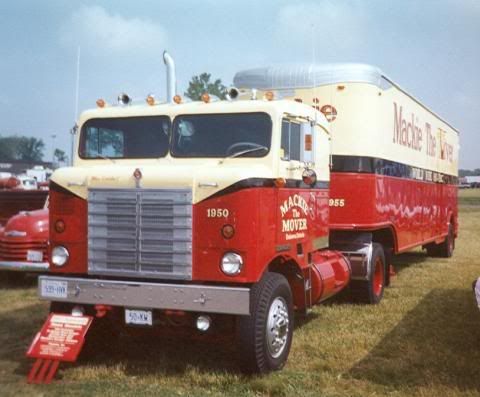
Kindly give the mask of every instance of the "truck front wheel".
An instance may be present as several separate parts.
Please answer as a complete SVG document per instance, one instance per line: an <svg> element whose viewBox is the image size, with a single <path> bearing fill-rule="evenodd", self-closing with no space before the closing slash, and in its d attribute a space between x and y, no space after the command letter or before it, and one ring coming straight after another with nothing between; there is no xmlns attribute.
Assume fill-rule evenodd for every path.
<svg viewBox="0 0 480 397"><path fill-rule="evenodd" d="M350 286L353 299L359 302L371 304L376 304L380 302L383 296L385 286L386 274L386 265L385 254L382 245L378 243L373 243L372 250L371 265L370 274L368 280L352 280Z"/></svg>
<svg viewBox="0 0 480 397"><path fill-rule="evenodd" d="M286 278L280 274L267 272L257 284L253 285L250 296L250 316L238 316L237 327L237 349L244 368L245 372L264 373L281 369L287 361L292 341L294 321L292 294Z"/></svg>

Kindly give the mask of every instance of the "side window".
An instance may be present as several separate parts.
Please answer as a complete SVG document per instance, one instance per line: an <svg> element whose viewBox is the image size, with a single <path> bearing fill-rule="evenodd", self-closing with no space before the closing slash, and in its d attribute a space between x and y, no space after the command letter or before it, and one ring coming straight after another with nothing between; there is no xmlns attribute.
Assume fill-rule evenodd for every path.
<svg viewBox="0 0 480 397"><path fill-rule="evenodd" d="M283 119L282 122L282 128L281 147L283 150L283 160L294 160L301 161L301 124L290 121L291 120Z"/></svg>

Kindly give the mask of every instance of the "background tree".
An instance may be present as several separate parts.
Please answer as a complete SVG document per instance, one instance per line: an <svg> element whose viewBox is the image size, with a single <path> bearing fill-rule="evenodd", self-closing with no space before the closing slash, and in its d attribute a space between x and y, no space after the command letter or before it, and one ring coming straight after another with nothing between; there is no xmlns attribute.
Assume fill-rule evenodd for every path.
<svg viewBox="0 0 480 397"><path fill-rule="evenodd" d="M27 161L42 161L43 157L43 153L45 146L43 140L32 137L28 138L29 137L21 137L19 145L17 149L17 154L18 152L19 159Z"/></svg>
<svg viewBox="0 0 480 397"><path fill-rule="evenodd" d="M213 82L210 81L212 75L208 73L203 73L197 76L193 76L189 83L189 86L187 90L184 94L187 97L193 100L201 100L201 95L207 92L211 95L214 95L221 99L226 99L226 86L223 85L220 79L217 79Z"/></svg>
<svg viewBox="0 0 480 397"><path fill-rule="evenodd" d="M459 169L459 175L460 177L469 176L480 176L480 169L478 168L477 168L473 170L463 169Z"/></svg>
<svg viewBox="0 0 480 397"><path fill-rule="evenodd" d="M54 152L54 157L57 163L64 163L68 160L67 159L66 153L62 150L57 148Z"/></svg>
<svg viewBox="0 0 480 397"><path fill-rule="evenodd" d="M14 136L0 137L0 159L7 160L42 161L43 157L43 152L45 148L45 145L42 139L38 139L33 137L19 136Z"/></svg>

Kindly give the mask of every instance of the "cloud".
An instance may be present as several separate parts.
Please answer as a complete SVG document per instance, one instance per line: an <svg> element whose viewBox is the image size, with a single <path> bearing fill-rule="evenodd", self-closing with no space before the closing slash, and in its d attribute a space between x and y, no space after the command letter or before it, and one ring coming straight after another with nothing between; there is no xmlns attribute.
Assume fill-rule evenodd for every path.
<svg viewBox="0 0 480 397"><path fill-rule="evenodd" d="M278 12L276 34L279 40L285 43L311 48L314 39L316 48L328 47L334 50L345 50L354 48L362 43L365 37L367 28L367 17L360 3L356 1L328 0L324 0L317 2L308 2L284 5Z"/></svg>
<svg viewBox="0 0 480 397"><path fill-rule="evenodd" d="M60 28L60 39L63 44L82 47L82 51L86 50L92 52L112 54L123 54L132 51L137 52L144 52L164 46L167 40L167 33L163 27L147 19L135 18L127 18L117 14L111 13L99 6L84 6L74 12L66 23Z"/></svg>

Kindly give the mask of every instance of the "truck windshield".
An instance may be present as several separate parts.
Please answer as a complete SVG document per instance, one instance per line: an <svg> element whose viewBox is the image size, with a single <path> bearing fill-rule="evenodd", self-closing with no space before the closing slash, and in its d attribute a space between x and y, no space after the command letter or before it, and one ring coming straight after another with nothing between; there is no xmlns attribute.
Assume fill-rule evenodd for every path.
<svg viewBox="0 0 480 397"><path fill-rule="evenodd" d="M270 147L272 124L270 116L265 113L237 113L233 114L218 114L184 115L178 116L174 119L171 146L171 152L173 157L264 157L269 151Z"/></svg>
<svg viewBox="0 0 480 397"><path fill-rule="evenodd" d="M100 119L90 119L83 125L82 130L79 153L81 158L91 159L104 158L154 158L163 157L167 155L169 144L170 119L166 116L151 116L147 117L110 118Z"/></svg>

